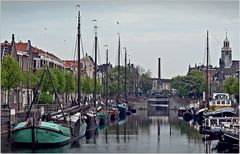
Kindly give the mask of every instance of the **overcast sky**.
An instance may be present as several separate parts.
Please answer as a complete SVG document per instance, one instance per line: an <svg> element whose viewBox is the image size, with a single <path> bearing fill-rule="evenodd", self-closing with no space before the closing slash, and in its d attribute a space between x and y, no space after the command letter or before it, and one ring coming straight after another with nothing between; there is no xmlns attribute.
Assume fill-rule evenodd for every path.
<svg viewBox="0 0 240 154"><path fill-rule="evenodd" d="M178 75L186 75L189 65L202 64L206 53L206 31L209 30L209 38L211 65L218 66L222 44L227 32L231 47L233 59L239 59L239 1L165 1L161 0L155 1L122 1L118 0L92 1L85 1L54 1L50 2L46 1L41 1L37 2L29 1L16 2L10 1L1 1L1 43L5 40L11 41L11 34L15 33L16 41L26 42L31 39L32 45L54 54L62 59L72 60L73 58L76 39L77 19L77 13L76 4L80 4L81 16L81 25L84 48L85 52L92 56L93 54L94 33L92 20L97 19L100 55L99 65L105 63L105 50L104 45L107 44L109 49L109 59L113 65L117 64L117 33L121 33L121 47L127 47L128 55L132 63L142 66L145 70L151 69L152 77L157 77L158 56L162 62L162 78L171 78ZM119 21L119 26L115 23Z"/></svg>

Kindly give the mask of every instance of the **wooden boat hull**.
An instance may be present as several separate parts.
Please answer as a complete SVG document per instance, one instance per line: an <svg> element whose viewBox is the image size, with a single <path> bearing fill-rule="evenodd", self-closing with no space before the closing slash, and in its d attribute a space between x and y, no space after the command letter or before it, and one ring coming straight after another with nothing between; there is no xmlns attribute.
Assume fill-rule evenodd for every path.
<svg viewBox="0 0 240 154"><path fill-rule="evenodd" d="M27 145L32 146L34 142L35 142L34 146L38 147L39 146L49 147L50 146L61 146L69 143L71 139L72 136L70 127L67 127L50 122L40 122L39 125L35 126L28 125L27 122L21 122L15 127L12 133L14 145ZM85 135L86 129L86 125L85 123L80 126L80 128L79 137L83 137Z"/></svg>
<svg viewBox="0 0 240 154"><path fill-rule="evenodd" d="M119 118L121 119L125 119L126 117L126 112L127 114L126 109L126 107L120 104L116 106L118 107L117 108L119 112Z"/></svg>
<svg viewBox="0 0 240 154"><path fill-rule="evenodd" d="M99 124L99 120L96 115L92 116L87 115L86 117L87 117L85 120L85 121L87 125L87 130L92 130L97 129Z"/></svg>
<svg viewBox="0 0 240 154"><path fill-rule="evenodd" d="M71 138L71 136L67 134L63 134L60 132L56 132L51 130L38 128L33 128L29 127L27 128L21 129L13 132L13 139L15 144L30 144L30 146L33 142L32 141L32 131L34 131L35 135L35 144L40 145L53 145L57 146L60 145L64 145L68 143Z"/></svg>
<svg viewBox="0 0 240 154"><path fill-rule="evenodd" d="M110 120L112 121L117 119L118 118L118 114L119 114L118 110L110 110L110 114L109 112L110 116Z"/></svg>
<svg viewBox="0 0 240 154"><path fill-rule="evenodd" d="M100 121L103 120L105 120L108 116L108 112L98 112L97 115Z"/></svg>
<svg viewBox="0 0 240 154"><path fill-rule="evenodd" d="M49 122L41 122L40 125L36 126L26 126L29 125L25 122L21 122L23 123L19 123L14 129L12 133L13 137L13 140L15 144L31 144L35 141L35 145L42 145L46 144L55 145L62 145L66 144L70 141L71 137L71 132L70 128L61 126L57 124ZM33 134L34 132L34 137L32 136Z"/></svg>
<svg viewBox="0 0 240 154"><path fill-rule="evenodd" d="M101 111L97 113L97 115L99 119L99 126L105 125L108 121L109 117L109 112L107 111Z"/></svg>
<svg viewBox="0 0 240 154"><path fill-rule="evenodd" d="M224 140L234 144L239 144L239 134L235 134L231 132L225 131L223 131L224 135L223 133Z"/></svg>

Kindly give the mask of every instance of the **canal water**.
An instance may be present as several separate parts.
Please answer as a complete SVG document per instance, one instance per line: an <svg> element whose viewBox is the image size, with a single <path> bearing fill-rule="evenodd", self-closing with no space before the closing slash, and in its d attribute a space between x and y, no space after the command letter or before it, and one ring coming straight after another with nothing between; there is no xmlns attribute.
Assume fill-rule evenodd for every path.
<svg viewBox="0 0 240 154"><path fill-rule="evenodd" d="M110 122L107 126L103 126L99 128L96 132L87 135L88 137L81 138L77 144L70 144L62 147L54 148L42 149L18 148L10 146L8 141L7 136L2 136L1 148L2 152L21 153L31 152L64 153L120 153L124 152L141 153L196 153L213 152L214 145L208 146L203 142L201 136L195 128L194 130L194 125L191 125L183 121L178 119L177 112L173 110L169 110L165 107L159 107L154 110L137 110L137 113L129 116L124 120L114 121L116 122Z"/></svg>

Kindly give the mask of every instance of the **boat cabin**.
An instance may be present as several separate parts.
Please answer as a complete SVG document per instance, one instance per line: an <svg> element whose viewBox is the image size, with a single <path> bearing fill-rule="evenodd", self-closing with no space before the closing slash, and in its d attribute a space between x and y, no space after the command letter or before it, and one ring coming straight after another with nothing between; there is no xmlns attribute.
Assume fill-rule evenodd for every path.
<svg viewBox="0 0 240 154"><path fill-rule="evenodd" d="M231 105L231 101L229 95L230 94L224 93L214 93L212 98L210 102L209 103L209 110L215 110L226 107L231 107L232 103Z"/></svg>

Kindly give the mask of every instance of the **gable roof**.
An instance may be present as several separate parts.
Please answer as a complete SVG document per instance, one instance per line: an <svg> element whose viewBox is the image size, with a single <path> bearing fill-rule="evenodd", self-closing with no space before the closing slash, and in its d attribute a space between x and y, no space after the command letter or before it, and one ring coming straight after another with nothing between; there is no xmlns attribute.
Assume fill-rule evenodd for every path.
<svg viewBox="0 0 240 154"><path fill-rule="evenodd" d="M50 57L58 60L60 61L62 60L53 54L46 51L43 51L43 50L36 47L34 47L30 46L32 47L32 51L37 54L49 56ZM21 42L15 43L16 50L19 52L27 52L28 48L28 43L26 43L19 41ZM4 47L5 47L9 48L7 50L9 51L7 51L8 53L12 51L12 43L8 43L7 41L3 43L1 43L1 52L3 52Z"/></svg>
<svg viewBox="0 0 240 154"><path fill-rule="evenodd" d="M238 70L239 72L239 63L240 61L238 60L234 60L233 59L232 64L230 68L223 68L223 71L224 75L232 75L236 73Z"/></svg>

